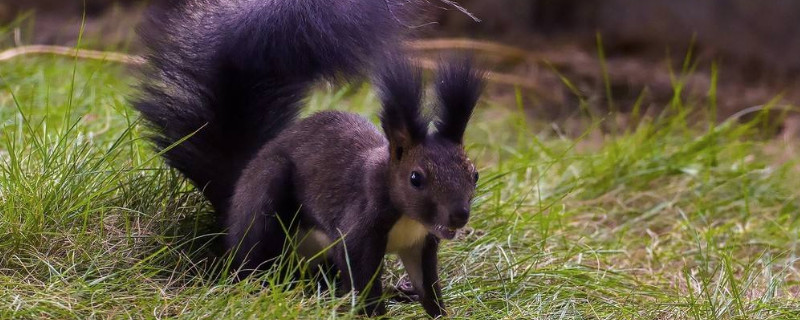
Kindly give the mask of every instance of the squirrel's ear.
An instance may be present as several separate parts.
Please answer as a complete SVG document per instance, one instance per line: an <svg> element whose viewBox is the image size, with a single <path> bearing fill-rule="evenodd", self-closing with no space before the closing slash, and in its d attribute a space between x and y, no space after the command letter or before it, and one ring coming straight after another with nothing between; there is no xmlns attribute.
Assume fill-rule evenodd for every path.
<svg viewBox="0 0 800 320"><path fill-rule="evenodd" d="M439 121L435 124L439 135L458 144L462 143L465 130L478 100L485 86L484 73L473 68L471 58L461 58L444 63L440 66L436 82L436 89L439 100Z"/></svg>
<svg viewBox="0 0 800 320"><path fill-rule="evenodd" d="M401 158L404 150L423 141L427 134L427 125L429 121L425 120L421 113L421 103L423 92L421 70L413 65L405 58L395 57L384 62L379 68L375 83L383 106L380 116L381 125L389 141L393 158Z"/></svg>

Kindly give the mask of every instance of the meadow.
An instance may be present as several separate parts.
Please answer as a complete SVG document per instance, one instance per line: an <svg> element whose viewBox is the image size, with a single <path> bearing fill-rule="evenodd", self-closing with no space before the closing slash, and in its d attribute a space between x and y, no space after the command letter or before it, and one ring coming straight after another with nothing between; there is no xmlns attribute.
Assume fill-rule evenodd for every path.
<svg viewBox="0 0 800 320"><path fill-rule="evenodd" d="M614 113L586 115L587 125L582 135L562 134L557 125L531 117L519 91L517 103L498 103L488 96L479 106L466 138L469 153L480 170L481 178L470 224L455 240L445 243L440 253L443 293L452 318L485 319L800 319L800 191L798 141L776 139L766 105L744 116L716 122L713 89L708 103L696 104L682 99L678 80L674 100L655 115L641 113L634 105L630 124L617 127ZM275 272L237 283L224 274L225 263L209 256L211 209L191 185L163 163L146 139L147 131L130 105L136 79L128 67L110 62L59 57L27 56L0 62L0 319L166 318L207 319L358 319L351 311L352 297L338 297L308 281L288 281ZM355 111L376 122L377 99L368 84L345 87L321 87L308 100L308 110L337 109ZM425 313L418 304L389 303L389 315L394 318L421 318ZM385 285L393 285L404 274L396 258L388 257Z"/></svg>

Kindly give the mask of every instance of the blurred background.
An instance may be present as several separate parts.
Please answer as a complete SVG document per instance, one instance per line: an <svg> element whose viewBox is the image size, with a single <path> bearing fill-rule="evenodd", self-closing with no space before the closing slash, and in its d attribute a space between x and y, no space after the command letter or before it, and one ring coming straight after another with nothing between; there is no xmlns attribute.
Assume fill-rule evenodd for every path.
<svg viewBox="0 0 800 320"><path fill-rule="evenodd" d="M721 120L749 108L765 105L777 107L776 123L783 134L798 134L797 115L785 112L786 107L795 105L800 95L797 77L800 70L800 1L711 0L707 1L679 0L459 0L460 4L482 21L476 22L465 14L442 2L439 10L432 10L431 20L439 23L420 28L420 36L427 39L471 39L479 42L430 42L419 48L421 54L438 55L443 51L467 48L480 54L490 68L502 78L490 90L492 101L521 104L532 116L548 120L572 118L577 114L605 115L610 111L619 111L619 122L624 123L632 113L655 114L668 107L676 93L697 104L718 106L717 117ZM0 23L4 48L32 44L76 45L83 13L86 17L83 47L136 53L138 49L134 29L146 3L139 0L0 0ZM708 99L711 91L716 92L716 99Z"/></svg>

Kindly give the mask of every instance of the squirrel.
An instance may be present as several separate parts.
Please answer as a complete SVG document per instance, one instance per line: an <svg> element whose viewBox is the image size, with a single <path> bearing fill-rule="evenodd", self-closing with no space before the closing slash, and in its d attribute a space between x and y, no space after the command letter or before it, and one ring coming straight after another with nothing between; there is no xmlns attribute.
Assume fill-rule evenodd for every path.
<svg viewBox="0 0 800 320"><path fill-rule="evenodd" d="M397 253L408 275L413 293L431 317L446 315L439 282L437 252L441 239L451 239L467 224L479 174L464 151L463 135L484 86L484 76L466 59L454 59L441 65L435 80L438 120L422 115L423 86L422 71L408 60L401 47L413 3L405 0L297 0L275 1L253 0L183 0L151 9L138 31L147 51L139 92L133 103L152 132L151 139L168 164L188 179L210 202L225 233L222 240L238 271L237 277L246 277L252 272L269 269L291 240L301 244L297 251L315 253L330 246L324 255L340 273L343 289L361 294L366 301L361 311L372 316L386 313L380 278L385 254ZM322 111L299 120L303 100L317 81L352 79L371 75L383 107L379 115L382 132L368 120L350 112Z"/></svg>

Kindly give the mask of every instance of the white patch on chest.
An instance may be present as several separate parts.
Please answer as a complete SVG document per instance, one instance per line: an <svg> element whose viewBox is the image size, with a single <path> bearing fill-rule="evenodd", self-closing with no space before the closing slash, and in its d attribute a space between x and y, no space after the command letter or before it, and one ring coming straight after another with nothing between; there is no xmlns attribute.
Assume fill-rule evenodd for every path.
<svg viewBox="0 0 800 320"><path fill-rule="evenodd" d="M310 230L303 230L295 237L294 241L297 246L298 254L303 257L310 259L326 249L332 242L330 238L320 230L312 229ZM320 259L325 256L321 255L316 257L316 260L310 262L314 264Z"/></svg>
<svg viewBox="0 0 800 320"><path fill-rule="evenodd" d="M420 243L427 236L428 232L426 227L420 223L412 219L402 216L395 224L389 232L386 253L395 253L401 250L412 247Z"/></svg>
<svg viewBox="0 0 800 320"><path fill-rule="evenodd" d="M420 223L412 219L402 216L395 224L389 232L386 253L395 253L415 246L422 242L428 234L428 229ZM301 230L294 239L299 255L306 258L311 258L327 248L332 244L332 240L322 231L315 229ZM325 256L318 256L313 263Z"/></svg>

